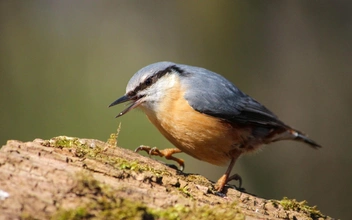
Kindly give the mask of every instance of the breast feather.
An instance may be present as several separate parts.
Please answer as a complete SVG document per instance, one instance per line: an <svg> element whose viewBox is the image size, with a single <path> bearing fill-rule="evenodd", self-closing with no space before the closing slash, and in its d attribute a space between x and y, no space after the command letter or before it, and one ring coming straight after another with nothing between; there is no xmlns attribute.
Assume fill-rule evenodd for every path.
<svg viewBox="0 0 352 220"><path fill-rule="evenodd" d="M230 151L233 150L237 142L241 142L243 137L235 128L222 120L196 111L192 108L184 97L185 92L184 91L178 82L169 90L163 99L159 104L157 111L146 111L148 118L169 141L184 152L198 159L217 165L225 165L230 158Z"/></svg>

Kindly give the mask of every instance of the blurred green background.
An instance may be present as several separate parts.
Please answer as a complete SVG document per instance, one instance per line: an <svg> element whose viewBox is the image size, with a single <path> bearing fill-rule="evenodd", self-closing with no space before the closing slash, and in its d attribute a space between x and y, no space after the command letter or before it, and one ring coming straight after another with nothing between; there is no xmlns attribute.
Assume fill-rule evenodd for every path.
<svg viewBox="0 0 352 220"><path fill-rule="evenodd" d="M55 136L64 135L98 139L106 141L110 133L115 132L119 123L122 122L122 129L118 140L121 147L133 149L142 144L163 148L172 147L148 121L142 112L136 110L118 119L113 119L124 107L106 108L112 101L124 94L127 82L136 71L148 64L164 60L204 67L224 75L244 91L265 105L279 116L286 123L305 132L324 147L317 152L303 144L289 141L272 144L257 154L242 157L235 166L235 172L241 174L247 191L267 199L280 199L285 196L308 201L310 205L317 205L322 212L337 218L351 219L352 173L352 122L351 118L352 106L351 100L352 66L352 5L346 2L332 1L200 1L68 1L37 1L0 1L0 100L1 106L0 143L5 144L8 139L27 141L37 138L48 139ZM226 167L217 167L184 155L180 155L186 160L186 172L203 174L215 182L223 173Z"/></svg>

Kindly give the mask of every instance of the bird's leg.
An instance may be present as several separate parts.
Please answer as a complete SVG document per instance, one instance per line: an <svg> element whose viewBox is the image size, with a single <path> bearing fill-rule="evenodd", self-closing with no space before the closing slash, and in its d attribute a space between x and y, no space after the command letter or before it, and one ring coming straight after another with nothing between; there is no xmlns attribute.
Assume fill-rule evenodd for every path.
<svg viewBox="0 0 352 220"><path fill-rule="evenodd" d="M232 158L230 163L224 175L219 179L215 185L215 189L219 192L223 192L222 191L224 187L229 181L234 180L238 180L239 182L239 188L241 188L242 182L242 178L237 174L235 174L231 176L229 176L234 166L237 159L240 155L241 153L238 151L234 151L232 155Z"/></svg>
<svg viewBox="0 0 352 220"><path fill-rule="evenodd" d="M175 161L179 164L181 172L184 168L184 160L177 158L173 156L172 155L176 153L180 153L182 152L180 149L176 148L171 148L160 150L155 147L152 148L148 146L147 146L142 145L135 149L135 152L141 151L145 151L146 152L150 155L154 155L162 157L165 157L166 159Z"/></svg>

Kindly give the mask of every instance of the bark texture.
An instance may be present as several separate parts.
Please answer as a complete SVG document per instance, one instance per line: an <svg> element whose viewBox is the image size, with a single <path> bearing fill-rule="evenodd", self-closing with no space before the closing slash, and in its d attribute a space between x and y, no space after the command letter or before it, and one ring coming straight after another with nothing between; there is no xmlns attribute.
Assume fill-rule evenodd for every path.
<svg viewBox="0 0 352 220"><path fill-rule="evenodd" d="M331 219L305 203L287 199L279 201L262 199L229 187L226 188L226 194L219 194L214 192L213 184L203 176L183 173L152 159L116 146L116 142L113 137L107 142L61 136L46 140L37 139L31 142L25 142L10 140L0 150L0 219Z"/></svg>

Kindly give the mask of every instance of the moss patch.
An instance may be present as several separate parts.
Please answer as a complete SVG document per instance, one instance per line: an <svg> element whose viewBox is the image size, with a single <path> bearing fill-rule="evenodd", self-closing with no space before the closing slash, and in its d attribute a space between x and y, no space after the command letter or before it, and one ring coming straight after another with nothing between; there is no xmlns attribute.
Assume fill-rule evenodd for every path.
<svg viewBox="0 0 352 220"><path fill-rule="evenodd" d="M121 130L121 123L119 123L119 125L117 129L116 133L112 133L107 141L107 145L108 143L109 145L117 147L118 143L117 139Z"/></svg>
<svg viewBox="0 0 352 220"><path fill-rule="evenodd" d="M272 201L275 203L280 204L283 208L285 210L290 210L295 211L306 214L312 218L315 219L322 217L325 217L317 208L316 206L311 207L310 205L309 207L307 201L303 201L299 202L294 199L289 199L286 197L285 197L280 201Z"/></svg>
<svg viewBox="0 0 352 220"><path fill-rule="evenodd" d="M75 156L82 159L86 158L95 160L96 161L113 166L115 168L122 170L129 170L137 172L142 172L149 171L158 176L171 175L165 170L156 169L153 167L145 164L141 164L137 161L129 161L120 157L117 155L106 153L107 149L113 146L107 143L103 144L96 142L92 140L81 139L73 137L59 136L44 142L42 145L49 147L60 148L60 149L65 148L69 149L73 154ZM112 135L108 141L109 142L117 143L113 141L118 135L120 128L118 128L117 133Z"/></svg>
<svg viewBox="0 0 352 220"><path fill-rule="evenodd" d="M113 189L107 185L100 182L87 173L78 173L75 187L70 191L77 196L82 197L83 204L73 209L66 209L60 208L52 217L52 219L163 219L167 220L188 219L240 219L245 219L245 217L239 210L235 203L227 204L221 204L213 206L197 206L195 202L193 207L177 204L174 206L161 209L152 208L138 201L132 201L127 199L119 198L118 193L120 191Z"/></svg>
<svg viewBox="0 0 352 220"><path fill-rule="evenodd" d="M78 173L76 183L70 192L77 196L82 198L82 202L83 204L74 209L66 209L60 208L58 212L53 215L52 219L144 219L147 214L145 206L138 202L134 202L118 197L118 191L113 189L109 186L96 180L90 174L83 172L85 173Z"/></svg>
<svg viewBox="0 0 352 220"><path fill-rule="evenodd" d="M156 209L158 210L148 209L148 211L157 219L168 219L172 220L181 219L209 219L240 220L245 219L245 215L240 212L235 203L231 204L224 204L216 205L211 207L206 205L198 207L196 205L193 207L189 207L181 205L177 205L164 209Z"/></svg>

